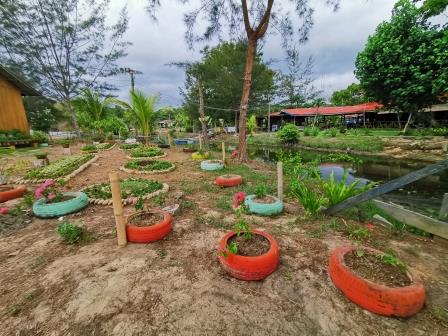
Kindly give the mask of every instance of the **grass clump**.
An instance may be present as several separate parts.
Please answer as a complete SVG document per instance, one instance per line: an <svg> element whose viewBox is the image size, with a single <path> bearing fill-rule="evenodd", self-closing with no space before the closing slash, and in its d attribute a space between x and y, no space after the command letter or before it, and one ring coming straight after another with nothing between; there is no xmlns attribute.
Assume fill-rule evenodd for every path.
<svg viewBox="0 0 448 336"><path fill-rule="evenodd" d="M66 244L75 244L80 243L84 241L88 241L89 237L87 231L82 227L76 224L66 221L62 221L57 227L57 232L62 239Z"/></svg>
<svg viewBox="0 0 448 336"><path fill-rule="evenodd" d="M121 197L124 199L131 197L139 197L156 191L162 189L163 186L160 182L152 180L148 180L143 178L138 178L134 179L130 178L125 180L120 181ZM109 183L100 183L102 184L97 184L84 189L84 191L89 198L108 199L112 197L111 191L111 187Z"/></svg>

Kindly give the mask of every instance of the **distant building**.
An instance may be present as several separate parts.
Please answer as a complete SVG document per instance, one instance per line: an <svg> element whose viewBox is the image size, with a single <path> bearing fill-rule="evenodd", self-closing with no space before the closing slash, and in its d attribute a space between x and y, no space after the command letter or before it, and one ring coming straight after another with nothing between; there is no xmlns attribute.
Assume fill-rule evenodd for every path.
<svg viewBox="0 0 448 336"><path fill-rule="evenodd" d="M23 102L22 96L40 96L42 95L26 82L22 80L10 71L0 65L0 130L12 130L17 129L27 134L29 133L29 126Z"/></svg>

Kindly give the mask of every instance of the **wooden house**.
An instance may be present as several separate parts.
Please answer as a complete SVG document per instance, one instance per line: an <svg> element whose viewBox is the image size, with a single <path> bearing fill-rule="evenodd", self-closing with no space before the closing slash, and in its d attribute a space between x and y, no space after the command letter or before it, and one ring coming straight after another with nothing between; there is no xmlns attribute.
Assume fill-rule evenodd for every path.
<svg viewBox="0 0 448 336"><path fill-rule="evenodd" d="M0 130L12 130L17 129L26 134L29 134L29 126L23 102L22 96L38 96L42 95L31 86L9 70L0 65Z"/></svg>

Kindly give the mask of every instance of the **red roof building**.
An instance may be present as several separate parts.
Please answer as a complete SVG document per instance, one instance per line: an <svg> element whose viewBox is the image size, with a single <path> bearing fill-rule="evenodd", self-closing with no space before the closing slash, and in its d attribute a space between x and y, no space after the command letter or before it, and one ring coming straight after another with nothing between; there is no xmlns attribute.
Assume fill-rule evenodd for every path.
<svg viewBox="0 0 448 336"><path fill-rule="evenodd" d="M305 108L285 109L278 112L271 113L271 117L283 116L298 117L310 117L318 115L323 116L340 116L349 115L360 114L368 112L372 112L382 108L381 104L374 102L370 102L368 103L350 106L321 106L317 107Z"/></svg>

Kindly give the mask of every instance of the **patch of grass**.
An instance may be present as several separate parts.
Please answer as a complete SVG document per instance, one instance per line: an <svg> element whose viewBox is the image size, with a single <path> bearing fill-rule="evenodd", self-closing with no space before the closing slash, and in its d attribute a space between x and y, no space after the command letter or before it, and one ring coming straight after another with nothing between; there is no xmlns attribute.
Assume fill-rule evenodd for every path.
<svg viewBox="0 0 448 336"><path fill-rule="evenodd" d="M159 253L160 258L164 259L168 254L169 253L165 250L159 250L158 255Z"/></svg>
<svg viewBox="0 0 448 336"><path fill-rule="evenodd" d="M288 281L292 281L293 279L293 272L290 271L290 270L286 270L282 272L282 276Z"/></svg>
<svg viewBox="0 0 448 336"><path fill-rule="evenodd" d="M33 270L39 269L40 268L47 264L48 261L47 260L44 256L37 256L34 261L30 264L30 268Z"/></svg>
<svg viewBox="0 0 448 336"><path fill-rule="evenodd" d="M433 305L429 310L432 316L443 325L446 327L448 327L448 308L444 308L436 305Z"/></svg>
<svg viewBox="0 0 448 336"><path fill-rule="evenodd" d="M210 216L205 216L199 215L195 218L199 223L217 228L224 229L231 229L232 225L225 222L221 218Z"/></svg>
<svg viewBox="0 0 448 336"><path fill-rule="evenodd" d="M34 289L24 294L18 301L7 306L7 313L12 316L16 316L28 306L34 302L39 296L43 291L44 290L38 289Z"/></svg>
<svg viewBox="0 0 448 336"><path fill-rule="evenodd" d="M231 200L228 196L222 196L217 200L216 205L216 207L224 211L232 211Z"/></svg>
<svg viewBox="0 0 448 336"><path fill-rule="evenodd" d="M181 206L182 210L196 209L197 208L197 204L193 201L191 200L186 200L188 199L182 201Z"/></svg>
<svg viewBox="0 0 448 336"><path fill-rule="evenodd" d="M328 226L326 224L322 223L323 224L320 224L318 228L307 233L310 237L315 238L322 238L327 231L328 230Z"/></svg>
<svg viewBox="0 0 448 336"><path fill-rule="evenodd" d="M81 226L72 223L67 221L62 221L57 227L57 232L66 244L75 244L89 241L91 238L87 231Z"/></svg>
<svg viewBox="0 0 448 336"><path fill-rule="evenodd" d="M161 207L165 205L166 199L166 194L158 194L152 199L154 204L155 204Z"/></svg>
<svg viewBox="0 0 448 336"><path fill-rule="evenodd" d="M384 150L384 145L379 137L369 136L370 137L348 136L339 136L330 138L326 137L316 136L318 137L301 137L300 144L308 147L319 148L336 149L345 150L349 148L353 150L369 152L376 152Z"/></svg>

